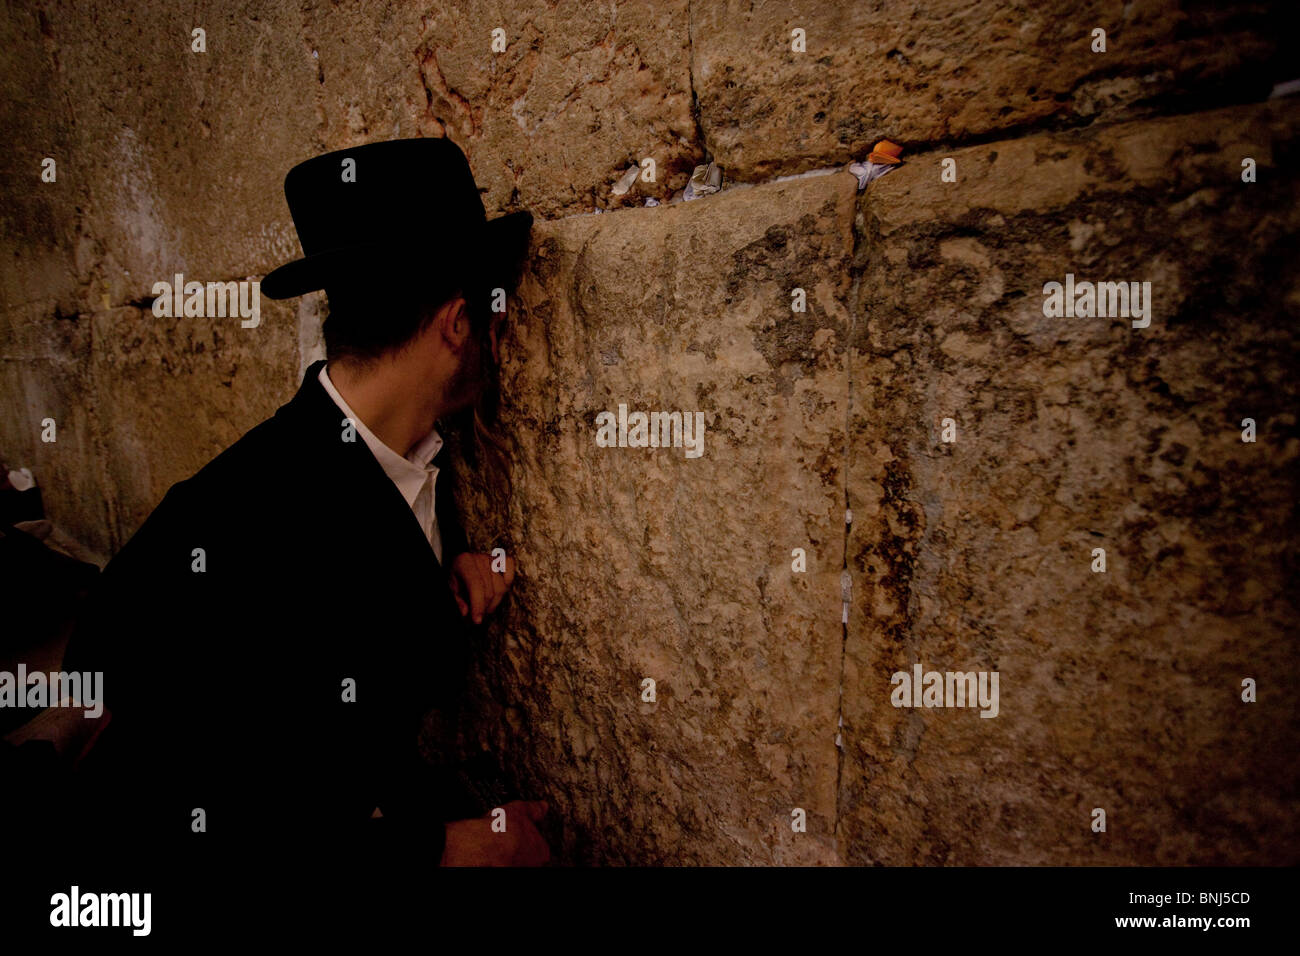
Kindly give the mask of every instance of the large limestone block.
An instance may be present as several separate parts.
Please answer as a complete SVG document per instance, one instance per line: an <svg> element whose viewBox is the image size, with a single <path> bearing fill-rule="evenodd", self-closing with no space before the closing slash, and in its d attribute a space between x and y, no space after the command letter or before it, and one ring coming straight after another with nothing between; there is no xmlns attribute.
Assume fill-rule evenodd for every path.
<svg viewBox="0 0 1300 956"><path fill-rule="evenodd" d="M113 541L106 532L102 479L95 465L100 451L93 403L86 400L91 366L91 317L74 315L51 318L40 304L0 315L0 434L3 444L0 450L10 468L29 467L40 488L45 511L57 521L61 529L100 556L108 555Z"/></svg>
<svg viewBox="0 0 1300 956"><path fill-rule="evenodd" d="M856 180L839 174L729 191L698 202L545 223L536 229L503 370L503 430L511 442L514 492L508 513L477 489L466 500L467 526L480 549L501 545L518 558L520 570L505 620L486 641L475 683L482 744L498 752L524 788L551 801L564 826L552 833L560 860L612 863L832 863L836 753L834 741L842 631L839 582L843 561L843 456L847 401L843 348ZM688 459L681 448L597 448L595 417L623 403L634 410L703 411L707 426L702 456ZM807 312L791 313L793 288L807 290ZM795 807L807 812L807 834L790 829ZM807 573L792 572L794 548L807 551ZM642 702L641 681L656 680L657 702Z"/></svg>
<svg viewBox="0 0 1300 956"><path fill-rule="evenodd" d="M50 23L42 13L7 5L0 17L0 86L5 92L0 101L0 129L6 148L0 152L0 286L0 312L21 311L38 302L51 312L67 315L77 312L78 286L76 267L79 211L85 187L73 172L73 134L70 103L57 93L58 60L51 54ZM53 182L42 181L46 159L54 159Z"/></svg>
<svg viewBox="0 0 1300 956"><path fill-rule="evenodd" d="M1125 4L1114 0L1062 0L974 3L967 0L884 0L874 3L819 3L794 11L790 5L706 0L691 3L692 73L704 143L734 180L748 181L860 159L883 136L915 149L977 137L998 138L1035 125L1107 122L1181 103L1189 108L1266 96L1273 82L1287 75L1280 20L1285 7L1280 1L1211 5L1191 0ZM1092 53L1092 30L1107 30L1106 53ZM806 53L792 52L793 29L805 30Z"/></svg>
<svg viewBox="0 0 1300 956"><path fill-rule="evenodd" d="M240 318L157 318L150 311L124 307L93 315L94 356L87 390L94 395L100 459L101 496L82 507L104 508L112 522L112 551L119 550L174 483L190 476L294 395L297 389L297 330L293 306L263 299L259 327L243 329Z"/></svg>
<svg viewBox="0 0 1300 956"><path fill-rule="evenodd" d="M940 182L938 160L903 167L869 185L864 201L867 242L851 351L850 565L856 591L845 673L846 755L839 830L851 862L990 864L1238 864L1296 862L1300 852L1294 755L1300 735L1296 698L1283 687L1295 657L1296 477L1296 240L1300 211L1290 167L1298 144L1293 105L1279 102L1068 134L1043 135L956 151L957 183ZM937 671L999 671L1001 713L989 720L973 709L894 708L890 679L918 663ZM1081 280L1151 281L1150 327L1133 329L1131 318L1045 317L1043 287L1070 272ZM1242 703L1242 679L1259 680L1259 703ZM1257 159L1259 182L1242 183L1242 157ZM1245 417L1259 423L1256 443L1240 440ZM1107 811L1107 833L1089 829L1096 807ZM1106 573L1093 573L1093 548L1105 549ZM943 443L943 418L954 419L957 441Z"/></svg>
<svg viewBox="0 0 1300 956"><path fill-rule="evenodd" d="M181 273L200 282L258 276L301 253L281 189L288 166L317 152L316 67L302 40L302 18L296 8L283 4L259 11L218 3L184 6L156 4L119 10L81 3L62 3L47 9L45 43L57 65L57 83L46 89L44 108L70 111L73 126L65 154L60 156L60 187L81 189L85 204L77 221L77 274L84 287L78 311L99 311L148 300L154 283ZM206 31L206 53L192 52L192 29Z"/></svg>

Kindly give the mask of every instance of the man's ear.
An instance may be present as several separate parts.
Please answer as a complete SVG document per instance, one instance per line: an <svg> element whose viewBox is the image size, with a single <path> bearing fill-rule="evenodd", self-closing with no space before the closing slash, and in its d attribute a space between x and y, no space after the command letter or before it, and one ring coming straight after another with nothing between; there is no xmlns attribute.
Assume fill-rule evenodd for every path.
<svg viewBox="0 0 1300 956"><path fill-rule="evenodd" d="M463 296L458 295L451 298L440 307L434 323L441 337L454 352L459 352L464 346L470 332L468 308Z"/></svg>

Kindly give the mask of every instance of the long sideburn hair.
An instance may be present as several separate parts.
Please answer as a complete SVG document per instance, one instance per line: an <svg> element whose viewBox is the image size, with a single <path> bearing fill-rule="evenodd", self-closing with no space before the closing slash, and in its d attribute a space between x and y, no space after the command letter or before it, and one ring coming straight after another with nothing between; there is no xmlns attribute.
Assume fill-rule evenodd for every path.
<svg viewBox="0 0 1300 956"><path fill-rule="evenodd" d="M473 474L463 476L465 490L475 489L482 492L495 505L490 514L476 516L487 521L491 541L502 545L513 492L510 464L514 447L500 431L499 422L501 401L499 368L493 358L489 333L493 317L486 296L469 293L466 299L481 367L487 377L487 382L474 406L448 416L447 420L454 434L454 448Z"/></svg>

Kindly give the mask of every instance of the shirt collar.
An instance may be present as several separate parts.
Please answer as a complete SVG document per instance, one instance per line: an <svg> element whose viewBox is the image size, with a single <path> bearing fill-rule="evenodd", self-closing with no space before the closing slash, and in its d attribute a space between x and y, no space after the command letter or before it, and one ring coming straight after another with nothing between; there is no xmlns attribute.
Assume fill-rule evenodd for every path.
<svg viewBox="0 0 1300 956"><path fill-rule="evenodd" d="M408 504L412 504L429 476L437 474L438 468L430 463L442 448L443 440L435 427L412 448L408 456L404 458L378 438L354 412L339 393L328 375L328 365L323 365L318 376L320 382L335 403L353 423L356 430L385 471L398 487Z"/></svg>

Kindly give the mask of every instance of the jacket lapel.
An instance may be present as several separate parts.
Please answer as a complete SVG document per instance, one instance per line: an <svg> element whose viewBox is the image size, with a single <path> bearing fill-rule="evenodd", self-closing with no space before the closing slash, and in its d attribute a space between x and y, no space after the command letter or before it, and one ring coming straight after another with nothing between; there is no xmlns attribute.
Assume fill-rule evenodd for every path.
<svg viewBox="0 0 1300 956"><path fill-rule="evenodd" d="M276 414L286 414L294 433L301 435L308 462L328 484L327 497L349 522L361 540L375 540L378 546L397 552L381 556L381 560L393 559L415 563L414 571L441 576L444 571L410 506L359 435L351 442L343 440L343 414L318 380L320 370L326 363L322 360L310 365L296 396Z"/></svg>

